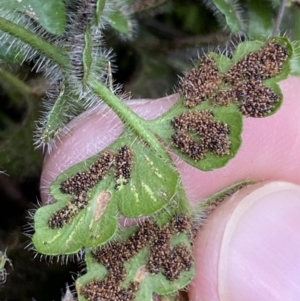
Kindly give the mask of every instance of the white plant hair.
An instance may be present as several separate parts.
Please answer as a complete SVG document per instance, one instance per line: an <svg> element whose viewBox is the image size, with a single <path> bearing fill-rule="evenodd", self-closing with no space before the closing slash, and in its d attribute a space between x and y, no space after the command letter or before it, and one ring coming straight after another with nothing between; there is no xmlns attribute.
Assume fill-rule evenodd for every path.
<svg viewBox="0 0 300 301"><path fill-rule="evenodd" d="M114 62L114 57L111 49L107 48L104 42L103 35L103 30L107 29L110 25L110 14L116 11L121 11L128 20L130 31L126 38L132 38L136 28L135 22L131 18L131 12L128 6L118 0L113 0L107 1L98 24L95 19L96 0L66 0L65 4L67 12L67 25L63 33L59 37L49 33L34 20L25 14L15 10L11 11L0 8L0 16L30 31L58 48L64 49L71 62L68 70L62 70L56 63L49 59L42 53L25 43L5 32L0 32L0 46L6 46L8 51L15 50L17 56L19 53L24 58L22 62L29 61L34 61L34 72L43 72L49 83L50 88L47 92L43 102L43 112L37 122L37 126L34 136L34 144L37 148L41 148L45 151L50 152L56 147L56 144L66 132L66 124L85 110L95 107L102 103L102 100L94 94L88 86L83 84L82 79L84 75L83 64L85 44L85 31L88 26L90 30L91 50L92 62L87 73L110 88L112 87L112 92L124 99L129 97L121 94L122 86L117 84L110 84L114 81L109 80L108 65ZM59 112L60 118L51 123L51 118L53 114L53 108L59 99L61 87L53 94L53 87L57 88L62 81L65 87L64 96L64 102ZM90 14L90 24L82 25L80 9L84 10L84 16ZM120 39L126 39L124 34L119 34ZM113 66L111 70L117 69Z"/></svg>

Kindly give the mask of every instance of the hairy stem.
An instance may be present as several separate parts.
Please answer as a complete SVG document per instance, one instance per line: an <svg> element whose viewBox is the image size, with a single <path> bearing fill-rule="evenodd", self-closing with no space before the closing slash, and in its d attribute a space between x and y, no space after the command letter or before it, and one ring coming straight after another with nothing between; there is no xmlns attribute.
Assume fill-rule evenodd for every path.
<svg viewBox="0 0 300 301"><path fill-rule="evenodd" d="M277 35L279 34L280 28L281 23L283 18L286 5L287 0L282 0L280 5L276 20L272 35L276 36Z"/></svg>
<svg viewBox="0 0 300 301"><path fill-rule="evenodd" d="M56 47L50 43L49 43L35 34L28 30L12 22L0 17L0 30L9 34L19 39L33 48L41 52L60 66L64 68L68 68L69 60L62 49Z"/></svg>
<svg viewBox="0 0 300 301"><path fill-rule="evenodd" d="M219 204L239 190L246 186L255 184L259 181L255 180L244 180L237 182L229 186L209 197L205 199L201 200L201 202L193 208L193 211L195 215L200 215L202 220L201 219L200 224Z"/></svg>
<svg viewBox="0 0 300 301"><path fill-rule="evenodd" d="M4 82L6 82L10 84L11 86L15 88L23 94L33 94L31 87L26 84L21 80L17 77L9 72L1 68L0 69L0 78L4 80Z"/></svg>
<svg viewBox="0 0 300 301"><path fill-rule="evenodd" d="M106 4L106 0L99 0L97 1L96 16L96 23L98 24L100 23L100 19L103 11Z"/></svg>
<svg viewBox="0 0 300 301"><path fill-rule="evenodd" d="M158 152L160 156L166 159L169 159L168 155L166 151L159 142L153 133L149 130L147 122L136 114L113 93L109 89L92 77L89 77L88 83L91 88L95 94L99 96L121 119L137 133L141 139Z"/></svg>

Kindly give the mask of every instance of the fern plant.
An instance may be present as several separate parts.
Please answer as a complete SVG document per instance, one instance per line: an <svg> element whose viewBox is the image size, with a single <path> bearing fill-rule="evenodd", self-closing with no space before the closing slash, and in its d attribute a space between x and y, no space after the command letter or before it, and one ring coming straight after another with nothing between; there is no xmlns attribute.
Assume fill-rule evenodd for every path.
<svg viewBox="0 0 300 301"><path fill-rule="evenodd" d="M112 58L112 51L106 48L104 40L105 30L109 25L123 38L132 38L136 25L131 16L133 12L155 7L165 1L73 0L63 1L59 0L41 4L33 0L3 4L0 13L1 47L7 48L13 61L34 60L36 71L43 71L50 85L45 102L45 113L38 122L35 138L35 145L50 153L58 140L68 133L67 123L85 110L92 109L105 102L123 121L124 129L119 138L105 149L63 171L49 187L53 202L40 207L33 215L34 234L32 238L32 246L35 251L46 256L69 256L83 253L87 271L75 281L78 300L150 300L156 295L171 298L190 283L196 273L192 249L194 237L198 226L196 216L208 213L208 207L221 201L225 195L249 182L239 183L197 207L189 205L177 170L167 150L169 149L187 163L199 169L206 171L222 167L236 155L242 142L241 136L244 117L261 118L274 114L280 107L283 98L278 83L293 71L297 72L298 57L294 55L296 42L291 43L288 38L278 36L277 24L281 20L280 13L272 36L268 30L249 32L251 39L239 43L234 50L208 52L194 63L194 67L183 76L178 87L177 101L165 114L153 120L145 120L136 114L127 106L119 86L112 83L110 62ZM213 9L225 17L228 28L233 34L251 27L252 18L247 25L243 18L243 9L234 1L212 1ZM138 226L120 227L118 217L121 213L123 217L144 219ZM22 82L14 77L15 85L22 87ZM249 17L254 9L249 0Z"/></svg>

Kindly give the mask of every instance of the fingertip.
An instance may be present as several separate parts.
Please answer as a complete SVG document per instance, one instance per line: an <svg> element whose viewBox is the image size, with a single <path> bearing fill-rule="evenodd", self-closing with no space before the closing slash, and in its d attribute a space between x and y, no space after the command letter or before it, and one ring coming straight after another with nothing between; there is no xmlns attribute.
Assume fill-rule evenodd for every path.
<svg viewBox="0 0 300 301"><path fill-rule="evenodd" d="M190 287L189 295L191 301L235 301L239 300L252 301L259 300L263 301L286 300L295 301L300 299L300 278L299 274L300 264L300 242L298 232L300 225L300 187L291 183L281 182L271 182L251 186L244 188L221 205L209 217L205 225L199 232L195 242L196 276Z"/></svg>

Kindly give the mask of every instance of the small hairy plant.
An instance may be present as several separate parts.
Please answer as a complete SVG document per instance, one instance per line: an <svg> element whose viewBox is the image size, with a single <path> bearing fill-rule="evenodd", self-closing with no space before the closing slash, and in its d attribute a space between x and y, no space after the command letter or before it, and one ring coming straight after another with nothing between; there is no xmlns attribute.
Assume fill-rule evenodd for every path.
<svg viewBox="0 0 300 301"><path fill-rule="evenodd" d="M11 266L12 266L11 260L7 257L6 252L7 251L0 251L0 284L2 284L6 282L8 273L5 267L7 263Z"/></svg>
<svg viewBox="0 0 300 301"><path fill-rule="evenodd" d="M123 132L118 139L102 151L62 172L50 186L50 193L55 202L40 207L35 213L33 219L34 234L32 238L32 247L36 252L49 256L68 256L85 251L86 270L76 281L77 298L82 301L110 300L125 301L152 300L153 295L168 296L186 287L194 277L195 269L192 247L200 216L205 216L226 196L247 182L241 183L207 200L198 207L191 207L186 198L178 172L167 150L169 149L187 163L201 170L207 171L222 167L236 155L242 142L241 137L244 117L262 118L274 114L280 107L283 98L278 83L291 73L291 63L295 60L293 44L285 37L274 35L258 38L258 34L250 35L257 39L246 39L238 44L232 52L211 51L201 56L192 69L182 77L177 90L178 100L165 114L153 120L145 120L137 115L123 102L120 87L112 83L110 68L113 52L105 46L105 31L109 27L114 29L122 39L132 38L136 29L133 13L153 9L165 1L71 0L58 0L38 4L32 0L25 0L3 5L0 9L0 47L7 47L14 61L33 61L37 71L43 71L49 82L44 114L38 122L34 144L50 153L57 141L68 132L66 124L77 115L104 102L120 117L124 125ZM232 32L240 32L248 26L244 21L242 8L235 1L212 1L209 5L226 17L226 23ZM121 228L118 219L119 214L131 218L143 218L139 225Z"/></svg>

